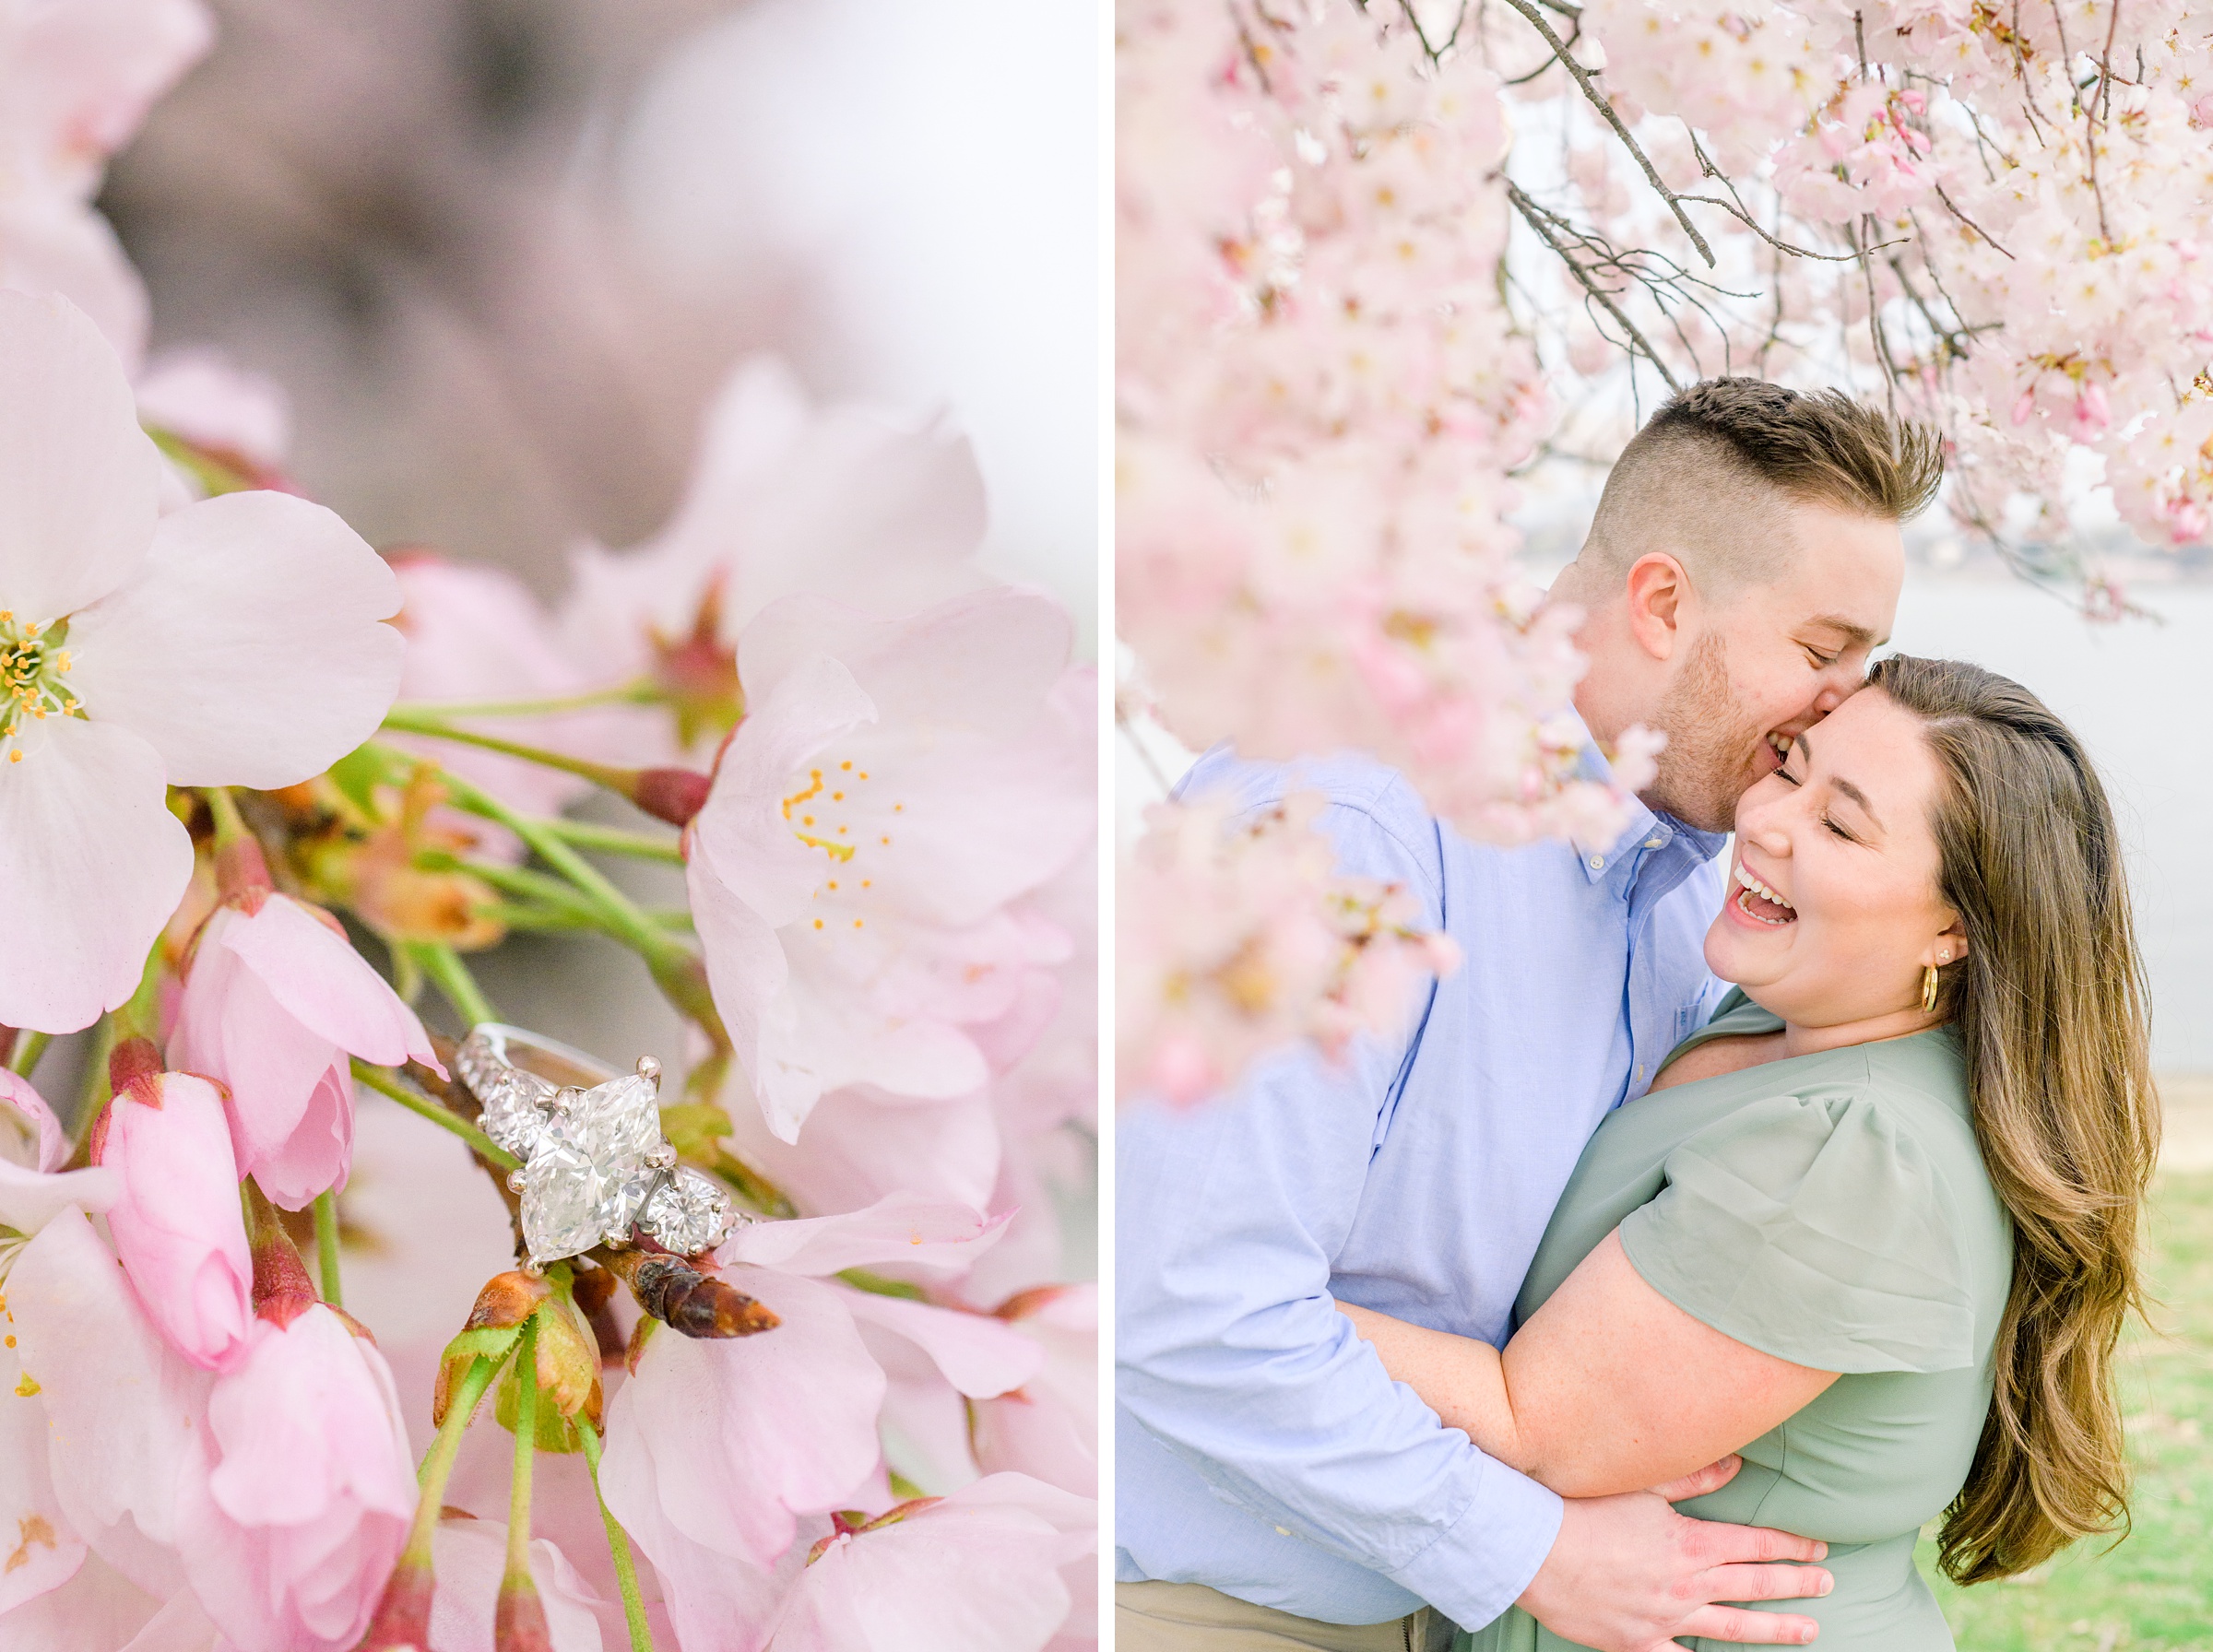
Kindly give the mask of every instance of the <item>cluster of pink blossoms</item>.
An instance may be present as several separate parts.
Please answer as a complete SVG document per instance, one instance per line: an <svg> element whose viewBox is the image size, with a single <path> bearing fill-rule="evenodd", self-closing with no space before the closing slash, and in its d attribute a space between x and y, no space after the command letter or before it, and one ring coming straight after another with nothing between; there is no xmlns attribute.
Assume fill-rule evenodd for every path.
<svg viewBox="0 0 2213 1652"><path fill-rule="evenodd" d="M1509 213L1501 166L1509 136L1497 77L1472 53L1434 58L1420 17L1380 6L1178 7L1135 0L1121 8L1118 260L1118 618L1147 712L1190 746L1234 740L1243 755L1273 759L1357 747L1405 771L1440 814L1489 839L1598 827L1615 814L1616 795L1576 774L1584 737L1565 705L1582 664L1571 646L1574 612L1544 608L1513 562L1511 468L1531 458L1550 415L1539 357L1500 301L1497 277ZM1252 1054L1297 1032L1389 1026L1402 1008L1406 977L1437 959L1382 920L1348 934L1346 898L1317 858L1274 832L1226 838L1214 876L1253 895L1193 903L1189 867L1217 861L1190 836L1221 821L1180 822L1167 810L1154 828L1171 840L1128 869L1120 918L1122 1089L1191 1096L1234 1074Z"/></svg>
<svg viewBox="0 0 2213 1652"><path fill-rule="evenodd" d="M1951 450L1950 508L1959 525L2042 577L2073 566L2101 614L2126 602L2067 537L2092 493L2153 547L2202 542L2213 510L2213 20L2179 0L2006 8L1961 0L1589 0L1585 3L1312 0L1195 8L1129 0L1119 9L1118 624L1134 663L1129 698L1184 742L1273 759L1356 747L1405 772L1440 815L1485 838L1604 833L1607 796L1573 781L1581 731L1560 713L1578 672L1569 615L1519 594L1511 568L1518 477L1544 466L1604 464L1652 395L1722 372L1850 388L1937 426ZM1142 1012L1158 1036L1122 1056L1141 1072L1234 1072L1242 1055L1307 1021L1283 1013L1292 977L1272 981L1267 1019L1172 996L1191 960L1272 955L1259 927L1181 934L1169 852L1130 868L1122 927L1158 941L1132 978L1166 991ZM1321 872L1302 884L1306 921L1326 926L1332 898Z"/></svg>
<svg viewBox="0 0 2213 1652"><path fill-rule="evenodd" d="M2212 284L2200 266L2213 200L2213 25L2186 5L2000 7L1959 5L1687 5L1603 0L1584 10L1580 56L1671 191L1737 203L1766 234L1702 203L1684 206L1718 254L1716 287L1679 336L1627 282L1615 284L1659 358L1680 372L1718 371L1725 340L1734 368L1811 381L1845 379L1937 425L1952 445L1951 510L1967 529L2063 541L2085 494L2102 487L2123 523L2153 547L2201 541L2213 499L2213 416L2207 410ZM1697 275L1710 275L1652 193L1592 190L1577 178L1574 195L1554 197L1613 246L1657 249ZM1587 143L1613 141L1556 65L1524 94L1555 100Z"/></svg>
<svg viewBox="0 0 2213 1652"><path fill-rule="evenodd" d="M0 1644L70 1652L512 1652L657 1646L691 1652L1075 1652L1095 1641L1095 1290L1069 1282L1056 1200L1087 1187L1096 1102L1095 683L1057 605L979 572L983 490L966 442L941 423L866 407L815 407L775 363L742 366L711 414L688 498L649 545L580 551L557 614L505 574L418 549L382 559L332 512L271 486L284 440L277 404L207 358L139 371L144 294L88 203L101 160L208 38L191 0L127 0L114 6L34 8L0 33L12 195L0 204ZM467 960L518 931L614 940L681 1019L662 1133L747 1219L711 1249L677 1258L641 1233L526 1273L511 1168L415 1005L434 990L460 1027L497 1017ZM35 1086L76 1033L83 1102L58 1116ZM594 795L643 808L621 826L563 812ZM611 856L668 885L655 897L608 873Z"/></svg>

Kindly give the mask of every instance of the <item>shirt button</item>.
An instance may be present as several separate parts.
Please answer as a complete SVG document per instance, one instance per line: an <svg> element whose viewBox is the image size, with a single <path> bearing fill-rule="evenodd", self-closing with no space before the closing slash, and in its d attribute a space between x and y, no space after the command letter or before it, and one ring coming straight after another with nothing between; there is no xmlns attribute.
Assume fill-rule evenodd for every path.
<svg viewBox="0 0 2213 1652"><path fill-rule="evenodd" d="M1278 1534L1287 1536L1293 1535L1289 1528L1278 1525L1274 1528Z"/></svg>
<svg viewBox="0 0 2213 1652"><path fill-rule="evenodd" d="M1646 1068L1640 1063L1636 1069L1636 1078L1640 1080L1644 1078Z"/></svg>
<svg viewBox="0 0 2213 1652"><path fill-rule="evenodd" d="M1604 857L1599 856L1592 856L1587 863L1592 870L1603 870L1605 864Z"/></svg>
<svg viewBox="0 0 2213 1652"><path fill-rule="evenodd" d="M1663 840L1657 836L1646 841L1644 847L1651 848L1656 848L1662 846Z"/></svg>

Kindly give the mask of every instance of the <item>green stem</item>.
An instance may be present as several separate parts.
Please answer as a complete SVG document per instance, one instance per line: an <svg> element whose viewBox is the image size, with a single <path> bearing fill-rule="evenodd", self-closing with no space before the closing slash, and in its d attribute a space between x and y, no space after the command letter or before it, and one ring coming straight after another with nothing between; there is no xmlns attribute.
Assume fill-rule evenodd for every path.
<svg viewBox="0 0 2213 1652"><path fill-rule="evenodd" d="M160 990L165 967L159 938L147 954L140 981L128 1000L112 1015L115 1040L141 1035L159 1046L161 1043Z"/></svg>
<svg viewBox="0 0 2213 1652"><path fill-rule="evenodd" d="M553 750L454 726L436 716L423 714L413 708L394 706L382 725L385 732L406 733L473 746L579 776L627 798L635 794L636 772L574 757Z"/></svg>
<svg viewBox="0 0 2213 1652"><path fill-rule="evenodd" d="M313 1208L321 1296L324 1302L333 1307L343 1307L340 1270L338 1221L335 1193L327 1189L315 1198Z"/></svg>
<svg viewBox="0 0 2213 1652"><path fill-rule="evenodd" d="M476 702L414 702L392 709L411 716L440 719L471 716L541 716L620 704L649 705L663 699L659 690L647 678L638 678L627 683L570 696L535 700Z"/></svg>
<svg viewBox="0 0 2213 1652"><path fill-rule="evenodd" d="M426 871L462 871L505 893L537 904L567 911L594 927L606 927L610 921L598 908L562 879L525 867L507 867L491 862L464 859L435 851L416 856L416 865Z"/></svg>
<svg viewBox="0 0 2213 1652"><path fill-rule="evenodd" d="M421 1094L401 1081L396 1073L353 1057L350 1068L356 1080L460 1138L480 1157L505 1171L520 1167L520 1160L498 1145L476 1125L438 1102Z"/></svg>
<svg viewBox="0 0 2213 1652"><path fill-rule="evenodd" d="M443 1506L444 1490L451 1474L464 1434L483 1394L506 1361L479 1357L450 1394L446 1415L419 1470L419 1504L402 1555L402 1564L410 1562L426 1569L432 1564L432 1543Z"/></svg>
<svg viewBox="0 0 2213 1652"><path fill-rule="evenodd" d="M653 1641L626 1533L599 1495L598 1503L609 1540L630 1635L632 1652L653 1652ZM598 1434L586 1417L580 1414L574 1420L598 1494L601 1457L601 1442Z"/></svg>
<svg viewBox="0 0 2213 1652"><path fill-rule="evenodd" d="M553 817L544 821L545 830L578 849L648 860L680 867L687 863L679 841L646 832Z"/></svg>
<svg viewBox="0 0 2213 1652"><path fill-rule="evenodd" d="M19 1033L7 1065L9 1069L20 1077L30 1078L50 1043L52 1035L43 1032L31 1031Z"/></svg>
<svg viewBox="0 0 2213 1652"><path fill-rule="evenodd" d="M680 965L692 962L692 952L656 926L633 902L551 831L544 820L524 816L460 777L446 773L441 777L455 806L505 825L534 852L603 911L610 925L610 932L655 964Z"/></svg>
<svg viewBox="0 0 2213 1652"><path fill-rule="evenodd" d="M486 998L467 968L453 947L441 943L416 941L403 943L468 1027L500 1021L499 1014Z"/></svg>
<svg viewBox="0 0 2213 1652"><path fill-rule="evenodd" d="M537 1319L534 1314L524 1324L516 1352L517 1399L515 1431L515 1451L512 1480L506 1556L507 1577L528 1582L533 1469L536 1450L538 1394L535 1351Z"/></svg>
<svg viewBox="0 0 2213 1652"><path fill-rule="evenodd" d="M494 902L475 903L469 910L511 929L556 934L605 933L605 926L595 915L574 906ZM692 916L686 908L649 907L643 909L652 922L673 934L692 933L695 927Z"/></svg>
<svg viewBox="0 0 2213 1652"><path fill-rule="evenodd" d="M220 786L206 786L198 789L208 805L214 824L216 840L219 844L252 836L228 787Z"/></svg>
<svg viewBox="0 0 2213 1652"><path fill-rule="evenodd" d="M112 1096L109 1087L109 1059L117 1039L114 1015L103 1015L91 1030L79 1084L73 1151L67 1166L74 1169L89 1164L89 1145L94 1127Z"/></svg>

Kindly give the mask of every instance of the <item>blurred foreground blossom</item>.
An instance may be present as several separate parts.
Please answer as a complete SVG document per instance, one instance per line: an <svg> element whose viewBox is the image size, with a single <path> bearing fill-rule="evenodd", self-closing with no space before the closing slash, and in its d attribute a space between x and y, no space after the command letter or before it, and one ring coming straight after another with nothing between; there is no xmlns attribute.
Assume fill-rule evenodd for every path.
<svg viewBox="0 0 2213 1652"><path fill-rule="evenodd" d="M1329 841L1315 826L1323 800L1302 794L1251 819L1233 820L1229 804L1217 800L1153 807L1136 866L1124 876L1118 923L1118 1082L1124 1097L1152 1096L1189 1103L1215 1092L1257 1054L1304 1036L1335 1055L1356 1032L1394 1032L1409 1014L1414 986L1427 974L1454 968L1459 953L1447 937L1409 928L1421 911L1412 892L1372 880L1337 876Z"/></svg>

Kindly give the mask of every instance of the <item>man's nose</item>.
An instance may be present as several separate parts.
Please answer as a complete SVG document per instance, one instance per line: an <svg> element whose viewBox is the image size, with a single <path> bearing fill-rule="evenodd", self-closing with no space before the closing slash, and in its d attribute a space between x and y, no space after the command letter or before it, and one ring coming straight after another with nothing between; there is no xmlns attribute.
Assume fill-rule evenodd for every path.
<svg viewBox="0 0 2213 1652"><path fill-rule="evenodd" d="M1817 720L1827 716L1864 684L1864 662L1848 666L1840 660L1827 669L1813 702L1814 711Z"/></svg>

